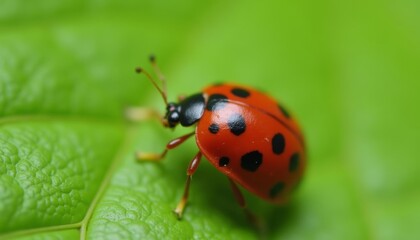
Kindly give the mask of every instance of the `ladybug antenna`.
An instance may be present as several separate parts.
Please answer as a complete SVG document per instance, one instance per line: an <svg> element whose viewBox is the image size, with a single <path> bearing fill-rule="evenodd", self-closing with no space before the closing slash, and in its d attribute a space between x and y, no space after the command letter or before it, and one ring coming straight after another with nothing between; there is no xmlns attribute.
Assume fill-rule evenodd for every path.
<svg viewBox="0 0 420 240"><path fill-rule="evenodd" d="M152 54L150 57L150 61L154 69L154 70L158 76L158 77L162 82L162 88L159 87L157 83L147 71L140 67L136 67L135 70L138 74L143 73L160 93L164 101L165 105L168 105L167 98L166 85L166 81L164 77L161 73L155 62L155 58Z"/></svg>
<svg viewBox="0 0 420 240"><path fill-rule="evenodd" d="M152 66L154 71L160 81L161 81L162 85L162 91L165 93L165 97L167 92L166 80L165 76L162 73L156 62L156 58L152 53L149 57L149 60Z"/></svg>

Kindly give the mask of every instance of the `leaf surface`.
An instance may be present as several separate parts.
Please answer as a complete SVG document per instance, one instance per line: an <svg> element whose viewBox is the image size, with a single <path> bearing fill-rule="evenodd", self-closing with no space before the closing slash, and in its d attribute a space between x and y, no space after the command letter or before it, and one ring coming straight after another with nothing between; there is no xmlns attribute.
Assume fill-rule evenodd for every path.
<svg viewBox="0 0 420 240"><path fill-rule="evenodd" d="M282 2L228 1L178 1L171 3L160 1L62 1L55 3L40 0L30 2L9 0L0 2L0 238L41 239L258 239L258 234L246 220L230 192L228 181L207 162L203 161L193 178L189 203L182 221L177 221L172 212L182 194L188 162L198 150L193 140L170 152L162 163L137 163L134 157L136 150L161 152L167 141L192 130L181 128L169 133L153 120L132 124L124 119L124 110L130 106L147 106L164 111L159 94L144 77L134 74L134 68L139 65L148 70L147 55L152 52L158 57L158 63L168 79L169 99L175 99L178 94L191 94L214 82L230 80L262 89L283 102L300 121L307 139L309 158L308 171L304 182L291 203L283 207L272 207L246 192L248 206L267 221L267 239L412 239L419 235L420 166L415 153L420 126L420 115L418 111L420 80L420 31L415 23L420 22L418 2L407 0L397 2L373 0L344 3L326 1Z"/></svg>

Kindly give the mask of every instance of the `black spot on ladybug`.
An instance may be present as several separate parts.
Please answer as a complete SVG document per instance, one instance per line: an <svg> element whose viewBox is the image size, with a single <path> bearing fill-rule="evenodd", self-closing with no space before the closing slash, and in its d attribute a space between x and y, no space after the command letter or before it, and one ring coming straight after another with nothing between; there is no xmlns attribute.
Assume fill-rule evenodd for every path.
<svg viewBox="0 0 420 240"><path fill-rule="evenodd" d="M293 172L293 171L297 170L297 169L299 165L299 161L300 157L299 153L295 153L290 157L289 164L289 172Z"/></svg>
<svg viewBox="0 0 420 240"><path fill-rule="evenodd" d="M255 172L259 167L262 163L263 159L263 155L259 152L257 151L253 151L243 155L241 158L241 167L245 170L253 172Z"/></svg>
<svg viewBox="0 0 420 240"><path fill-rule="evenodd" d="M219 160L219 167L224 167L228 165L230 160L228 157L221 157Z"/></svg>
<svg viewBox="0 0 420 240"><path fill-rule="evenodd" d="M238 136L242 134L246 130L246 126L245 119L239 114L233 114L235 115L231 115L228 120L228 126L230 130L234 135Z"/></svg>
<svg viewBox="0 0 420 240"><path fill-rule="evenodd" d="M208 127L210 128L208 128L211 133L216 134L219 130L219 125L215 123L213 123Z"/></svg>
<svg viewBox="0 0 420 240"><path fill-rule="evenodd" d="M226 104L228 100L228 99L225 95L219 94L211 94L209 98L207 104L206 109L210 111L214 111L222 109Z"/></svg>
<svg viewBox="0 0 420 240"><path fill-rule="evenodd" d="M284 182L279 182L277 183L270 189L269 194L270 198L275 198L282 192L285 187L285 186Z"/></svg>
<svg viewBox="0 0 420 240"><path fill-rule="evenodd" d="M280 133L278 133L274 135L272 139L272 151L276 154L280 154L284 152L285 146L285 140L284 136Z"/></svg>
<svg viewBox="0 0 420 240"><path fill-rule="evenodd" d="M244 98L248 97L250 95L249 91L246 90L241 88L233 88L231 91L234 95L239 97Z"/></svg>
<svg viewBox="0 0 420 240"><path fill-rule="evenodd" d="M290 118L290 114L289 113L282 105L278 104L278 106L281 112L286 118Z"/></svg>

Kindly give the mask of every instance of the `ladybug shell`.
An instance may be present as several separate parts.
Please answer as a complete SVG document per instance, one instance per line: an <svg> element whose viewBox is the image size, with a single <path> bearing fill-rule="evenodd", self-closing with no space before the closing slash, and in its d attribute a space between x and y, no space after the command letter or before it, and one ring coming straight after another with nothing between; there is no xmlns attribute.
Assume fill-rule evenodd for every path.
<svg viewBox="0 0 420 240"><path fill-rule="evenodd" d="M262 93L252 89L232 84L222 84L224 85L212 86L204 89L203 94L206 101L206 107L203 114L196 127L196 142L201 151L214 167L249 191L266 200L273 203L284 203L301 179L305 169L306 159L302 134L297 124L284 109L272 98Z"/></svg>

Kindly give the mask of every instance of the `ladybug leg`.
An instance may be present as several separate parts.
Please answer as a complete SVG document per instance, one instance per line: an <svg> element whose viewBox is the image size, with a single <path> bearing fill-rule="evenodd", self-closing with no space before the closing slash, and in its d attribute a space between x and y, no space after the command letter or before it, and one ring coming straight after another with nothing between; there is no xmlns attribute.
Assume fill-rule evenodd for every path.
<svg viewBox="0 0 420 240"><path fill-rule="evenodd" d="M236 183L230 178L228 176L228 180L229 179L232 191L237 202L241 208L246 209L246 206L245 199Z"/></svg>
<svg viewBox="0 0 420 240"><path fill-rule="evenodd" d="M186 97L185 95L179 95L178 98L177 96L178 102L182 102Z"/></svg>
<svg viewBox="0 0 420 240"><path fill-rule="evenodd" d="M246 204L245 199L239 188L235 182L230 178L228 176L228 178L230 182L231 188L235 198L241 208L243 209L246 216L249 222L254 225L262 236L265 235L266 230L265 225L265 223L251 211L247 208Z"/></svg>
<svg viewBox="0 0 420 240"><path fill-rule="evenodd" d="M138 152L136 153L136 157L139 161L140 160L159 161L165 157L168 151L178 146L184 142L196 133L194 132L187 134L172 140L167 144L165 150L161 153L160 154L152 153Z"/></svg>
<svg viewBox="0 0 420 240"><path fill-rule="evenodd" d="M128 107L125 111L125 115L126 119L130 121L137 122L150 119L157 119L161 122L163 118L161 114L155 110L153 109L142 107Z"/></svg>
<svg viewBox="0 0 420 240"><path fill-rule="evenodd" d="M130 107L125 110L125 116L127 120L134 122L139 122L145 120L151 119L155 119L161 122L164 127L168 127L168 123L167 119L163 117L160 113L153 109L142 107Z"/></svg>
<svg viewBox="0 0 420 240"><path fill-rule="evenodd" d="M184 193L180 201L174 211L178 219L181 219L185 207L188 200L189 193L189 189L192 176L198 167L199 164L201 160L202 154L201 152L198 152L194 158L191 161L188 167L187 172L187 178L185 186Z"/></svg>

